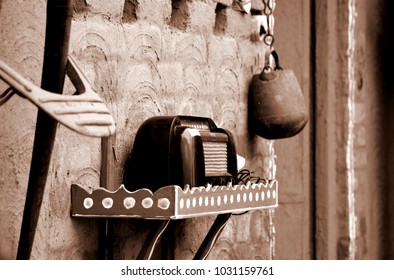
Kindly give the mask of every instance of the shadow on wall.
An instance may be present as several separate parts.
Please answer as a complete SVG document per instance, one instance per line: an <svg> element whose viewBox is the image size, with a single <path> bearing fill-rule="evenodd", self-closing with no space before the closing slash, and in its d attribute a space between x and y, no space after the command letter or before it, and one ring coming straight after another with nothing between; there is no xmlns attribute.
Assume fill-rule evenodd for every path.
<svg viewBox="0 0 394 280"><path fill-rule="evenodd" d="M383 219L387 225L383 230L382 246L384 259L394 259L394 220L393 218L394 212L394 148L393 144L394 138L394 86L393 79L394 57L394 30L390 27L394 26L394 1L385 1L381 6L382 30L382 34L376 34L378 39L377 44L378 46L376 51L378 61L381 61L382 71L382 83L383 101L385 105L383 116L384 123L383 126L384 135L382 141L382 146L386 153L385 165L387 177L385 182L387 182L382 191L385 199L383 209Z"/></svg>

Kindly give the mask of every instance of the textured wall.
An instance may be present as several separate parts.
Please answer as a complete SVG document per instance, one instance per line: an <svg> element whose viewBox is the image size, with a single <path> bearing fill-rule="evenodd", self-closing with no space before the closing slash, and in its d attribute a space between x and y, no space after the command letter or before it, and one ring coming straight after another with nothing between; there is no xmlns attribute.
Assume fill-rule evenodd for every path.
<svg viewBox="0 0 394 280"><path fill-rule="evenodd" d="M313 164L313 127L314 118L311 111L309 121L305 128L296 136L275 141L274 145L276 157L277 179L280 184L279 208L275 210L275 224L276 234L275 259L310 259L313 254L313 223L314 219L313 206L313 184L312 180ZM313 81L313 72L311 60L311 35L313 18L311 0L282 0L276 1L275 18L275 47L280 57L282 67L293 70L301 87L307 107L312 107L314 93L311 86Z"/></svg>
<svg viewBox="0 0 394 280"><path fill-rule="evenodd" d="M140 124L147 118L157 115L189 114L210 117L221 127L229 129L234 134L238 152L247 159L247 166L261 176L268 176L268 144L265 140L250 137L247 128L247 90L251 78L261 65L260 55L263 50L261 43L250 39L255 30L251 17L230 9L231 1L197 1L181 0L149 1L129 0L123 1L76 0L72 25L70 51L113 113L117 126L115 149L118 160L114 169L117 187L121 182L122 167L132 147L134 136ZM70 184L75 183L93 187L99 186L100 166L100 140L81 136L59 125L32 255L32 259L96 259L97 249L98 221L93 219L70 219ZM36 108L26 100L16 96L0 108L2 123L0 138L0 193L0 238L1 258L15 258L30 164L36 114ZM0 4L0 58L39 85L42 63L46 7L45 1L21 1L2 0ZM268 211L257 211L243 216L232 217L210 258L238 259L272 258L274 216ZM143 221L124 220L115 222L114 258L131 259L136 257L149 225ZM184 220L178 230L175 257L190 260L213 219L213 217ZM66 92L73 92L67 81Z"/></svg>

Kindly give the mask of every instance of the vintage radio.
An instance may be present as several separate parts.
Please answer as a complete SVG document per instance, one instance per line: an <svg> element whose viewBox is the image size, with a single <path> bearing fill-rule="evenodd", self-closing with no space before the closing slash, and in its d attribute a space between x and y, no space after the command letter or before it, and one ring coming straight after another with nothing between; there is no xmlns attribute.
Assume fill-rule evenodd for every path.
<svg viewBox="0 0 394 280"><path fill-rule="evenodd" d="M150 118L143 123L137 132L132 152L126 163L124 173L124 185L129 190L134 190L142 188L148 188L154 191L164 186L173 185L196 187L210 185L225 185L235 179L237 170L237 158L234 141L230 132L224 129L218 128L210 118L187 116L161 116Z"/></svg>

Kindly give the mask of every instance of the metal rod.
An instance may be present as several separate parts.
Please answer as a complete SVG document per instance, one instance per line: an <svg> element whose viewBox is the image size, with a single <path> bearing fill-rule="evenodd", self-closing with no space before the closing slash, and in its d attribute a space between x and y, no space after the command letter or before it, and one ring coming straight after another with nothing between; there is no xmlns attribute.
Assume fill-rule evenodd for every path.
<svg viewBox="0 0 394 280"><path fill-rule="evenodd" d="M40 109L38 111L32 157L28 185L18 248L17 255L17 259L30 259L31 252L44 193L54 143L56 134L57 122ZM44 89L52 92L61 94L63 90L64 80L66 71L72 15L73 10L71 0L47 0L47 16L43 68L41 86Z"/></svg>
<svg viewBox="0 0 394 280"><path fill-rule="evenodd" d="M161 238L161 237L167 228L171 220L165 220L161 221L155 221L155 225L151 227L151 229L143 245L137 258L137 260L150 260L155 249Z"/></svg>
<svg viewBox="0 0 394 280"><path fill-rule="evenodd" d="M194 257L194 260L205 260L208 256L216 242L220 234L225 226L227 222L230 218L232 214L228 213L229 214L222 214L218 215L210 229L208 233L203 241Z"/></svg>
<svg viewBox="0 0 394 280"><path fill-rule="evenodd" d="M114 258L113 245L113 221L110 219L100 219L99 221L98 232L98 254L97 256L99 260L113 260Z"/></svg>
<svg viewBox="0 0 394 280"><path fill-rule="evenodd" d="M116 191L115 184L115 167L116 157L115 150L116 138L115 134L108 137L103 137L101 140L101 160L100 183L101 187L105 188L112 191ZM99 219L98 240L98 259L103 260L111 260L114 258L113 251L113 222L109 219Z"/></svg>

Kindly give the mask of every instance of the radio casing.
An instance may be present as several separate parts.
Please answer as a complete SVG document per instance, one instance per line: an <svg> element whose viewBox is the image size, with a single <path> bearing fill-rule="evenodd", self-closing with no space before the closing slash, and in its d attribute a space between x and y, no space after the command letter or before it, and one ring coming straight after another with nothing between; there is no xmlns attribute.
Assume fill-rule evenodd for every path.
<svg viewBox="0 0 394 280"><path fill-rule="evenodd" d="M180 116L159 116L150 118L143 123L138 130L135 139L132 152L126 162L123 177L123 181L127 190L132 191L142 188L147 188L154 191L164 186L175 185L182 186L199 187L209 185L226 185L231 182L235 182L237 171L237 158L234 140L232 135L228 130L217 127L212 119L200 117Z"/></svg>

